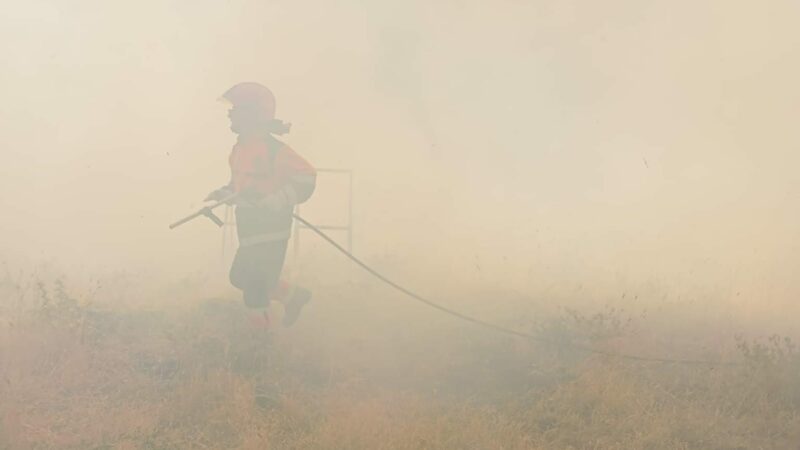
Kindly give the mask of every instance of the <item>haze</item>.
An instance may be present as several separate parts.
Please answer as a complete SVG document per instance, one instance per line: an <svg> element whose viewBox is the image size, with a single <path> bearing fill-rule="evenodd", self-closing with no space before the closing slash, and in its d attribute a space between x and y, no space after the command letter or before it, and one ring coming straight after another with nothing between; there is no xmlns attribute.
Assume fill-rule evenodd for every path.
<svg viewBox="0 0 800 450"><path fill-rule="evenodd" d="M800 103L800 34L796 27L800 6L794 1L610 1L392 2L226 1L59 2L4 2L0 19L0 171L0 255L16 264L50 261L71 270L149 270L175 277L210 269L220 256L220 232L202 219L171 232L166 225L200 206L205 193L227 181L226 157L233 141L219 94L243 79L263 82L277 94L279 117L295 124L286 141L317 166L355 170L355 251L365 259L390 258L390 269L434 292L440 282L534 290L560 283L618 293L633 285L655 284L670 291L709 291L748 310L773 311L792 306L798 292L798 137L795 124ZM340 206L320 199L340 198L339 187L319 192L305 208L312 220L345 218ZM315 237L304 233L305 261L343 262ZM322 266L305 278L328 276Z"/></svg>

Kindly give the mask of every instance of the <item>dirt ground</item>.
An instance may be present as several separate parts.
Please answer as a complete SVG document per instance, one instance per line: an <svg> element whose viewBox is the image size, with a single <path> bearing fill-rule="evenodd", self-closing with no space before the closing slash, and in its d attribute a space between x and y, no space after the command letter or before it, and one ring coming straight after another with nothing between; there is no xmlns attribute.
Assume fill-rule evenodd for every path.
<svg viewBox="0 0 800 450"><path fill-rule="evenodd" d="M607 306L590 311L554 307L543 312L521 296L499 313L484 303L470 303L469 312L543 337L556 344L541 344L499 334L434 313L364 281L315 288L316 299L295 328L266 331L249 328L238 298L207 298L196 294L188 300L170 300L168 291L153 295L139 285L142 281L121 276L98 289L68 287L64 281L6 275L0 313L0 449L595 449L800 449L800 354L790 339L745 337L712 325L683 306L663 307L659 314L631 312ZM734 366L688 365L638 362L595 355L571 348L575 344L639 354L741 362ZM273 312L277 323L282 311L276 306ZM162 295L160 302L141 298Z"/></svg>

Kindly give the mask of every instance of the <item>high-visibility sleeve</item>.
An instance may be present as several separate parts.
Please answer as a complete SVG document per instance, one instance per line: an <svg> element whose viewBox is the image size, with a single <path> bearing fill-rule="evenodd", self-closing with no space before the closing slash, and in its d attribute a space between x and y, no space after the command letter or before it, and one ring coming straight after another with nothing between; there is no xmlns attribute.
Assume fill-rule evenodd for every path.
<svg viewBox="0 0 800 450"><path fill-rule="evenodd" d="M314 191L316 186L316 170L304 159L293 150L287 146L276 154L275 169L277 173L281 174L282 184L281 189L286 196L287 202L291 205L299 204L304 202L310 198Z"/></svg>
<svg viewBox="0 0 800 450"><path fill-rule="evenodd" d="M232 185L236 192L252 191L266 197L275 195L283 197L288 204L293 205L306 201L313 194L316 183L316 170L304 159L289 147L282 144L273 153L264 142L255 142L251 143L240 143L235 146L230 158L232 181Z"/></svg>
<svg viewBox="0 0 800 450"><path fill-rule="evenodd" d="M229 159L231 170L231 186L235 192L243 194L237 201L236 216L237 232L241 246L255 245L278 240L288 239L291 232L292 220L292 212L294 205L305 202L313 194L316 184L316 170L304 159L289 147L282 143L272 146L263 140L240 140L234 147Z"/></svg>

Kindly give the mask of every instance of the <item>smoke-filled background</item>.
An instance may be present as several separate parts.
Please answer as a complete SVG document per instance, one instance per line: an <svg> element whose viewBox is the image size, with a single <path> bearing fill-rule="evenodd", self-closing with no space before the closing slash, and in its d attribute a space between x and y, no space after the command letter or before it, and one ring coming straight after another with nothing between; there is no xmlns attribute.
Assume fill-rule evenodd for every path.
<svg viewBox="0 0 800 450"><path fill-rule="evenodd" d="M0 224L3 254L58 260L85 267L155 265L176 272L196 269L219 254L218 235L209 224L195 223L173 232L165 224L195 208L208 190L227 182L226 158L233 141L219 94L236 82L253 79L271 87L278 97L278 116L295 124L287 141L316 166L355 169L356 242L359 253L387 252L409 257L408 266L420 265L418 252L428 252L425 263L463 278L479 260L497 283L557 276L575 280L657 279L665 283L692 283L728 286L780 302L798 293L793 274L798 262L798 138L795 127L800 99L796 2L548 2L218 2L138 2L134 3L30 1L3 4L0 26L2 53L0 158L3 219Z"/></svg>
<svg viewBox="0 0 800 450"><path fill-rule="evenodd" d="M227 181L227 156L233 140L219 95L236 81L253 80L267 84L278 96L278 116L295 124L287 142L315 165L355 170L354 220L356 251L363 256L382 254L437 283L440 279L527 288L564 282L624 291L627 284L653 283L676 290L708 289L749 308L780 310L790 305L798 292L798 138L795 125L800 97L798 6L796 2L547 2L336 2L158 1L133 3L29 1L4 4L0 22L1 69L0 74L0 208L0 252L14 260L51 260L90 272L102 268L148 268L174 275L207 270L220 258L220 232L201 220L171 232L165 225L198 207L205 193ZM319 193L308 205L309 218L340 223L346 219L344 185L321 180ZM311 259L330 253L316 242Z"/></svg>
<svg viewBox="0 0 800 450"><path fill-rule="evenodd" d="M149 0L136 2L0 0L0 296L0 443L0 447L154 448L264 448L264 435L274 448L585 448L715 448L778 448L800 435L799 352L777 340L764 347L733 338L740 331L755 339L775 333L797 336L800 259L800 136L796 130L800 109L800 3L788 0L633 1L276 1ZM202 206L206 193L228 182L227 158L234 141L220 94L240 81L259 81L276 93L278 118L294 124L286 142L318 168L353 169L354 252L392 278L460 310L553 340L659 357L729 359L737 355L753 365L755 372L694 372L671 366L618 366L561 350L559 356L422 309L363 274L312 233L301 229L299 251L290 251L285 274L313 289L316 298L296 329L278 331L270 355L268 371L245 372L228 350L253 360L240 321L225 322L243 309L225 274L235 245L203 217L171 231L166 225ZM314 197L299 210L310 221L331 226L348 222L346 179L322 172ZM278 416L260 416L246 393L264 381L283 385ZM634 331L624 326L611 305L635 311ZM204 316L208 298L224 302ZM118 404L130 406L130 417L116 414ZM224 420L230 435L213 435ZM556 309L578 307L561 318Z"/></svg>

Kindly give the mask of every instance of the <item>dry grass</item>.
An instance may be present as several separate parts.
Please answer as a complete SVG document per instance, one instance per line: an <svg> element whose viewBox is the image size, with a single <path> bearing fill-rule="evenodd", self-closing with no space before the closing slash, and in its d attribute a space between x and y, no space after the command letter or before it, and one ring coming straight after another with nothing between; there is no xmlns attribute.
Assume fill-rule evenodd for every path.
<svg viewBox="0 0 800 450"><path fill-rule="evenodd" d="M90 302L71 297L63 284L31 279L28 284L6 279L0 321L0 449L181 449L185 448L314 449L800 449L800 357L791 342L779 338L757 341L743 338L723 344L699 330L682 330L679 341L654 332L665 325L609 308L588 316L572 310L537 321L518 314L517 323L562 342L578 341L608 348L650 353L672 352L705 357L737 357L746 363L739 368L645 364L599 358L563 347L542 347L441 318L414 307L389 308L384 300L373 298L364 285L331 286L295 329L266 334L243 327L243 312L237 301L206 301L146 311L136 301Z"/></svg>

